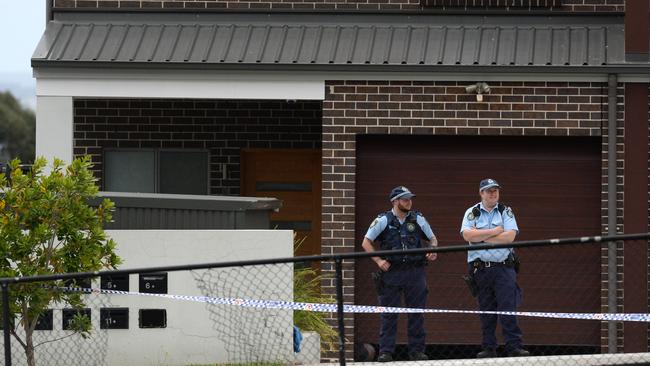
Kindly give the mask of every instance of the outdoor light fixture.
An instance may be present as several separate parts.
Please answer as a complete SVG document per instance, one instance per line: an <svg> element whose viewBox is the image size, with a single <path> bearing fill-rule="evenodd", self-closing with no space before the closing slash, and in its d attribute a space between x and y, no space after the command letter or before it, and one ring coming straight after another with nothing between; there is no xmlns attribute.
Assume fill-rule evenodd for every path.
<svg viewBox="0 0 650 366"><path fill-rule="evenodd" d="M465 87L466 92L469 93L476 93L476 100L480 103L483 99L483 94L489 94L491 89L490 88L490 87L487 83L483 82L478 82L478 83L470 85Z"/></svg>

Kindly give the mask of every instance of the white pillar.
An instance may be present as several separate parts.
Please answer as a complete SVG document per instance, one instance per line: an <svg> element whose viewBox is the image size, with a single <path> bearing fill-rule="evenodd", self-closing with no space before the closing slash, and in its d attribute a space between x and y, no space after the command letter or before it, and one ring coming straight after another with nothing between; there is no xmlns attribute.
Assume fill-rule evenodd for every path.
<svg viewBox="0 0 650 366"><path fill-rule="evenodd" d="M64 160L67 164L73 161L73 97L49 96L37 96L36 117L36 157L42 156L46 158L50 165L55 157Z"/></svg>

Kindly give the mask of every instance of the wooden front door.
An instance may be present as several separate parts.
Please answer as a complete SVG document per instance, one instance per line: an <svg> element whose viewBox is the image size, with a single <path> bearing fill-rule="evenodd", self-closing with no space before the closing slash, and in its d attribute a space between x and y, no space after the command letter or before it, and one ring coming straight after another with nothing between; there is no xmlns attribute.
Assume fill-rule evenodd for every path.
<svg viewBox="0 0 650 366"><path fill-rule="evenodd" d="M244 149L241 154L242 173L241 182L241 192L242 196L265 197L273 197L282 200L283 204L279 211L271 215L271 228L294 230L297 240L304 240L295 252L297 256L321 254L320 240L321 234L321 151L296 149L288 150Z"/></svg>

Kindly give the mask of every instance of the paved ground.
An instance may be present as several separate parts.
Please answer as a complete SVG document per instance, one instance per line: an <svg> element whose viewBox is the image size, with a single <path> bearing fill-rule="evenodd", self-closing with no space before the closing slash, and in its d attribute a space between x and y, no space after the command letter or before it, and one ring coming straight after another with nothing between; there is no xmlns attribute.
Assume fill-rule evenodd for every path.
<svg viewBox="0 0 650 366"><path fill-rule="evenodd" d="M629 353L627 354L609 354L587 355L547 356L538 356L522 358L502 358L484 359L480 360L476 359L442 360L412 362L414 361L399 361L388 363L367 362L363 363L346 363L347 366L376 366L380 365L385 366L404 366L404 365L417 366L485 366L489 365L494 366L569 366L581 366L638 365L650 365L650 353Z"/></svg>

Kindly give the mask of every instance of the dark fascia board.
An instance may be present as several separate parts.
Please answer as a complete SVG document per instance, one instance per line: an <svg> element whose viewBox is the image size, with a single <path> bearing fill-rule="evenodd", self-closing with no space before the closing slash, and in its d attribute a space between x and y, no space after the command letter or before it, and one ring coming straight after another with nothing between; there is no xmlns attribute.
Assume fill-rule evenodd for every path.
<svg viewBox="0 0 650 366"><path fill-rule="evenodd" d="M221 211L243 211L260 210L277 211L282 205L282 201L276 198L229 196L193 195L171 194L141 193L119 192L112 192L102 191L89 203L96 205L106 198L114 202L117 208L124 207L135 207L165 209L181 209L198 210Z"/></svg>
<svg viewBox="0 0 650 366"><path fill-rule="evenodd" d="M626 13L622 11L600 12L596 13L584 11L577 11L569 12L558 10L536 9L532 11L524 8L518 8L507 10L502 9L460 8L444 8L426 7L421 9L389 10L343 9L339 10L323 9L283 9L279 10L259 9L231 9L207 8L198 10L191 8L69 8L52 8L52 14L96 13L107 14L113 13L122 14L126 13L141 14L163 14L167 13L180 14L212 14L216 13L227 14L289 14L293 15L300 14L317 14L321 15L336 14L351 14L358 15L362 14L381 15L433 15L456 16L468 15L477 16L492 16L496 15L511 16L560 16L564 15L573 16L622 16Z"/></svg>
<svg viewBox="0 0 650 366"><path fill-rule="evenodd" d="M260 22L264 24L274 23L281 24L315 24L339 24L337 23L388 25L393 23L414 25L423 24L456 25L521 25L521 24L546 26L571 24L578 25L609 25L616 24L623 25L625 18L623 13L602 13L568 14L564 13L542 14L527 12L516 17L511 14L459 14L455 15L431 13L416 13L394 12L390 13L322 12L305 11L287 12L225 12L148 12L95 12L79 11L77 12L55 14L54 21L69 22L127 23L140 22L171 22L176 23L191 22L212 22L229 24L245 22Z"/></svg>
<svg viewBox="0 0 650 366"><path fill-rule="evenodd" d="M98 62L32 60L31 65L35 68L41 67L73 69L77 68L130 69L135 70L139 69L184 70L270 71L333 72L364 72L373 73L400 72L423 73L481 73L550 74L611 74L650 74L650 63L631 63L596 66L575 66L540 65L520 66L498 65L416 65L412 64L396 65L379 65L357 64L336 65L320 64L284 64L240 63L236 64L226 63L142 63Z"/></svg>

